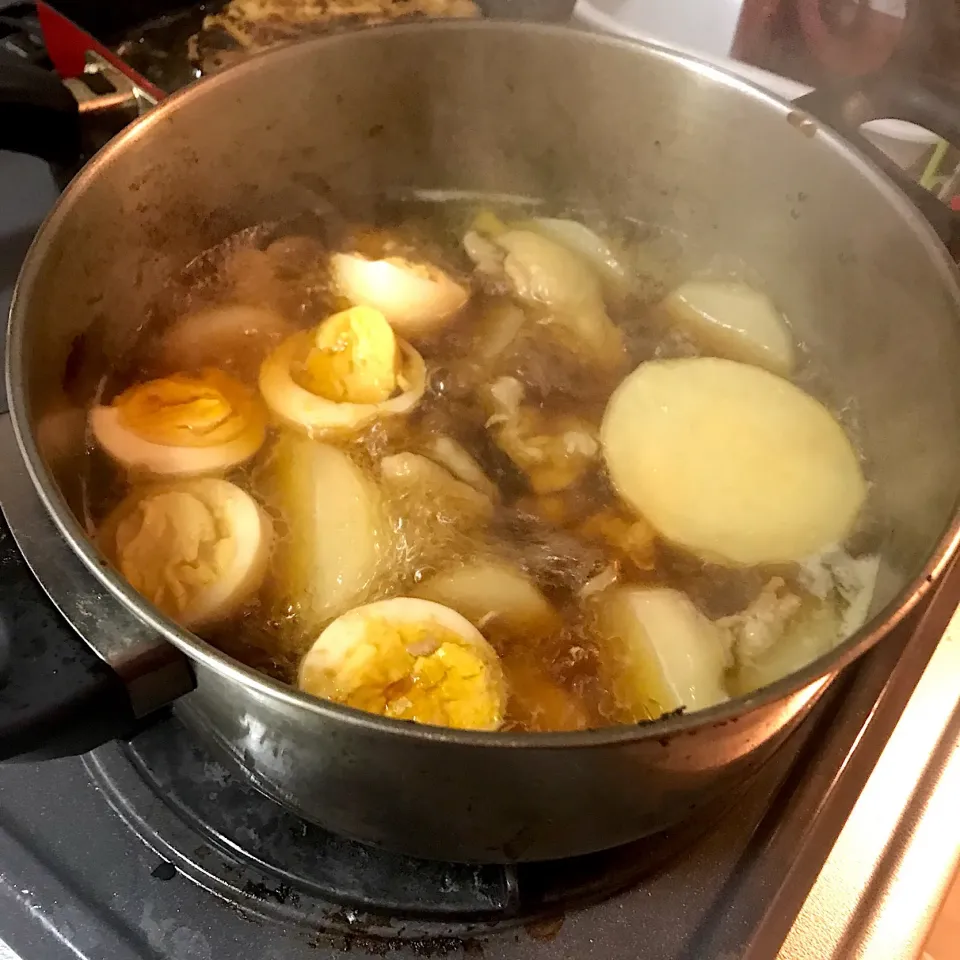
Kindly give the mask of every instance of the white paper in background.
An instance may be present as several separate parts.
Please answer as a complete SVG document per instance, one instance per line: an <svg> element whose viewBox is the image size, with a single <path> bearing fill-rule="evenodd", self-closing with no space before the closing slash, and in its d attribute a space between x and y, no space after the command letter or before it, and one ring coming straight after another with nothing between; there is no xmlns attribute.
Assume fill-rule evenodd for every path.
<svg viewBox="0 0 960 960"><path fill-rule="evenodd" d="M3 940L0 940L0 960L21 960L18 954L13 951Z"/></svg>
<svg viewBox="0 0 960 960"><path fill-rule="evenodd" d="M907 0L868 0L868 6L873 10L879 13L883 13L901 19L905 19L907 8Z"/></svg>
<svg viewBox="0 0 960 960"><path fill-rule="evenodd" d="M732 47L744 0L622 0L611 13L623 21L642 23L646 32L666 43L698 51L711 56L728 56ZM904 20L907 10L907 0L867 0L871 10Z"/></svg>
<svg viewBox="0 0 960 960"><path fill-rule="evenodd" d="M808 93L810 88L791 79L730 59L730 52L743 0L577 0L573 20L592 29L642 40L660 42L719 65L788 100ZM892 120L881 120L865 125L866 136L905 170L913 166L937 139L935 135L914 125ZM894 15L904 16L907 0L869 0L874 7L883 6Z"/></svg>
<svg viewBox="0 0 960 960"><path fill-rule="evenodd" d="M669 44L684 47L715 56L729 56L744 0L624 0L617 5L615 16L627 22L640 22L647 33ZM878 2L896 2L896 0L878 0Z"/></svg>

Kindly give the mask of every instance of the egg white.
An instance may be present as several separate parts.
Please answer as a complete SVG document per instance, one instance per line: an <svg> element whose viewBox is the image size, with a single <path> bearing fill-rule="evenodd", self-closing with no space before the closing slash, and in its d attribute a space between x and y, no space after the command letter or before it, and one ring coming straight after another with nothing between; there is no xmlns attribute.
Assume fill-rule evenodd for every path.
<svg viewBox="0 0 960 960"><path fill-rule="evenodd" d="M229 564L218 572L214 581L196 593L186 608L174 616L183 627L194 629L229 618L258 591L265 575L274 541L274 532L270 519L251 496L235 484L221 479L206 477L180 481L138 491L123 501L105 521L97 538L110 559L122 571L123 558L118 556L116 539L118 528L149 497L171 492L181 492L195 497L214 515L221 538L232 540L233 549ZM168 520L176 524L178 519L168 516ZM157 558L167 561L173 558Z"/></svg>
<svg viewBox="0 0 960 960"><path fill-rule="evenodd" d="M423 336L437 332L462 309L469 298L469 292L436 267L430 267L430 277L424 277L415 271L390 260L370 260L360 255L339 253L331 257L331 270L341 291L353 304L370 306L379 310L395 330L409 337Z"/></svg>
<svg viewBox="0 0 960 960"><path fill-rule="evenodd" d="M351 650L365 639L367 625L377 620L395 624L409 624L428 625L432 623L455 634L468 646L480 652L485 659L497 660L496 653L477 628L455 610L429 600L410 597L396 597L355 607L333 621L323 630L302 661L300 675L312 668L337 670Z"/></svg>

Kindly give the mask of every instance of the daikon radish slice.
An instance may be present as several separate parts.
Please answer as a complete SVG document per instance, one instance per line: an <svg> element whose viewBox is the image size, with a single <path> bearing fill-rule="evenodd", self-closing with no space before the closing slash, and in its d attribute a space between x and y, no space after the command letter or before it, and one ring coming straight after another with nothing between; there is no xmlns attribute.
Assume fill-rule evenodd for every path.
<svg viewBox="0 0 960 960"><path fill-rule="evenodd" d="M723 632L700 612L685 594L674 589L657 587L624 587L605 592L598 601L598 633L608 646L612 689L620 706L629 712L633 720L653 719L681 707L689 712L714 705L727 699L723 678L728 656Z"/></svg>
<svg viewBox="0 0 960 960"><path fill-rule="evenodd" d="M865 499L866 485L856 454L842 427L822 404L788 381L752 366L715 357L645 362L623 381L609 401L601 427L601 442L609 476L621 497L656 528L663 538L711 562L734 566L798 561L846 538Z"/></svg>
<svg viewBox="0 0 960 960"><path fill-rule="evenodd" d="M793 370L795 356L794 342L782 315L768 297L745 283L733 281L688 281L677 288L665 298L661 305L674 323L685 331L706 350L722 357L755 365L785 376Z"/></svg>
<svg viewBox="0 0 960 960"><path fill-rule="evenodd" d="M479 560L467 565L440 572L415 588L414 595L437 602L454 609L480 629L505 630L514 636L532 638L552 633L560 629L562 624L558 614L532 581L520 570L501 562Z"/></svg>

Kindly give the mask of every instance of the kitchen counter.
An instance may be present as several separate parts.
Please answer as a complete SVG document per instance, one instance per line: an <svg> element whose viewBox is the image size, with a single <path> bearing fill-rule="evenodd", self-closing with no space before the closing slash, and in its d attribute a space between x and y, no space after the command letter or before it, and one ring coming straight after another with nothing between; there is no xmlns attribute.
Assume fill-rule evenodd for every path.
<svg viewBox="0 0 960 960"><path fill-rule="evenodd" d="M879 759L784 942L778 960L853 960L896 960L918 956L960 861L960 662L960 611L956 612Z"/></svg>

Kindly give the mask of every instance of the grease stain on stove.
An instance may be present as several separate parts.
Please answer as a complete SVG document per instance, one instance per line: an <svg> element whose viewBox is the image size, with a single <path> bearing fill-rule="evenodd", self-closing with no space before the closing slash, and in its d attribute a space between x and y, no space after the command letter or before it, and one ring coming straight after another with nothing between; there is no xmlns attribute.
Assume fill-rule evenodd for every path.
<svg viewBox="0 0 960 960"><path fill-rule="evenodd" d="M213 951L207 938L200 930L196 930L185 924L181 917L156 916L156 906L148 901L144 906L139 926L146 938L148 946L160 956L172 958L185 958L185 960L212 960Z"/></svg>
<svg viewBox="0 0 960 960"><path fill-rule="evenodd" d="M524 925L526 932L531 939L540 942L552 942L559 934L564 923L565 917L561 915L531 922Z"/></svg>
<svg viewBox="0 0 960 960"><path fill-rule="evenodd" d="M220 770L175 718L141 734L121 754L126 764L133 758L139 775L147 771L152 788L184 812L187 825L203 824L206 831L220 837L237 857L193 834L177 852L177 872L193 880L214 878L223 897L238 907L238 916L263 922L296 920L297 941L362 956L456 957L481 955L490 934L506 935L521 950L542 949L537 941L548 942L559 934L561 909L593 903L631 884L678 849L676 839L648 850L649 845L552 867L530 866L519 880L485 868L470 869L413 862L335 838L287 813L229 774L220 785ZM382 907L369 912L359 907L344 907L342 898ZM280 875L256 868L254 861L265 861L285 871ZM522 833L514 840L520 848L531 839ZM217 803L207 799L211 789L219 794Z"/></svg>
<svg viewBox="0 0 960 960"><path fill-rule="evenodd" d="M294 907L298 906L300 901L299 894L292 890L290 886L285 884L278 884L274 889L261 881L247 880L244 884L242 890L245 895L261 900L270 900L280 905L289 904Z"/></svg>
<svg viewBox="0 0 960 960"><path fill-rule="evenodd" d="M177 870L173 863L166 861L161 861L151 872L151 876L156 879L163 881L168 881L172 879L176 876Z"/></svg>
<svg viewBox="0 0 960 960"><path fill-rule="evenodd" d="M335 953L348 953L355 950L367 956L386 957L393 953L402 952L427 960L446 957L459 954L465 957L482 957L484 953L482 942L476 939L437 937L414 939L385 939L364 935L350 935L322 933L315 936L309 943L310 948L326 950Z"/></svg>

